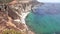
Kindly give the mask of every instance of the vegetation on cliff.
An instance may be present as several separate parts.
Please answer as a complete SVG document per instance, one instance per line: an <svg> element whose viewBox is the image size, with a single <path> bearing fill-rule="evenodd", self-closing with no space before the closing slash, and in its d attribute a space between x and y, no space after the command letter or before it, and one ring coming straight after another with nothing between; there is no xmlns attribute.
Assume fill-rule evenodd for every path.
<svg viewBox="0 0 60 34"><path fill-rule="evenodd" d="M0 3L8 3L14 0L0 0Z"/></svg>
<svg viewBox="0 0 60 34"><path fill-rule="evenodd" d="M19 31L17 31L13 29L8 30L8 29L4 31L3 30L3 34L21 34L21 32Z"/></svg>

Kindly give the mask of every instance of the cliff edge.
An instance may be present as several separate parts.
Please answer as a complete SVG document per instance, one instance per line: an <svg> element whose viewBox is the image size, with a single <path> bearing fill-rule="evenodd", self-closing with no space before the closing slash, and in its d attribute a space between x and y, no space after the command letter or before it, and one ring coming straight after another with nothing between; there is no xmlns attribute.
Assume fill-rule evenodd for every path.
<svg viewBox="0 0 60 34"><path fill-rule="evenodd" d="M0 3L1 8L0 6L0 21L1 19L0 24L0 30L1 34L3 33L3 30L4 32L7 28L7 30L14 29L16 31L20 31L21 33L22 34L36 34L30 30L29 29L27 25L26 24L25 19L28 14L29 14L32 9L35 9L35 7L40 6L44 3L41 3L35 0L13 0L13 1L9 3L6 5L1 5ZM7 12L7 13L4 12L8 11ZM2 10L2 8L3 8L3 9ZM6 10L6 8L7 8L7 9Z"/></svg>

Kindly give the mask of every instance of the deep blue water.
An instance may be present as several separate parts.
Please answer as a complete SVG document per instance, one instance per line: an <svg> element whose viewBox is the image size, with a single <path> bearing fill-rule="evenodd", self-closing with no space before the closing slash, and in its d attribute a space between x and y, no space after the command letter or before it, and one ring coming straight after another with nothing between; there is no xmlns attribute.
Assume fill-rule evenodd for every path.
<svg viewBox="0 0 60 34"><path fill-rule="evenodd" d="M26 24L37 34L55 34L53 33L58 34L60 34L60 3L44 3L44 5L40 6L39 5L37 9L34 9L34 11L31 11L26 18Z"/></svg>

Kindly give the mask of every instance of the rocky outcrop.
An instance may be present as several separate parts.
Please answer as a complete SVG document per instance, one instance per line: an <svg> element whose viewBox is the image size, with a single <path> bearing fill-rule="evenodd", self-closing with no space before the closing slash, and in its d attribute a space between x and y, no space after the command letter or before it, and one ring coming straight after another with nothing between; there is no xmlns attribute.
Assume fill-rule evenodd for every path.
<svg viewBox="0 0 60 34"><path fill-rule="evenodd" d="M18 0L20 1L16 0L18 1L14 0L16 1L11 2L9 7L11 7L11 8L14 12L15 13L21 18L17 18L16 20L16 17L14 21L19 21L24 24L28 32L29 29L26 24L25 19L25 18L29 13L31 10L35 9L36 6L41 6L39 5L43 4L35 0ZM10 13L10 12L9 11L9 13ZM13 17L14 19L14 16ZM29 30L29 32L30 32L30 31ZM32 34L32 33L31 32L31 34Z"/></svg>
<svg viewBox="0 0 60 34"><path fill-rule="evenodd" d="M30 10L35 9L35 7L40 6L42 3L36 1L36 0L15 0L9 3L8 3L8 5L7 5L8 7L7 7L7 11L8 13L6 13L6 15L4 14L4 12L2 12L3 13L3 15L1 13L2 17L3 17L4 15L7 16L5 17L6 18L6 22L4 18L0 18L2 20L3 19L3 23L1 22L2 25L0 25L1 26L5 28L2 28L2 29L0 28L1 30L3 30L7 28L7 29L15 29L15 30L18 30L22 32L22 34L35 34L34 32L31 31L31 30L29 30L28 26L26 25L25 18L29 14ZM6 12L6 9L3 7ZM0 11L1 12L1 11ZM0 17L1 17L1 16ZM5 23L4 23L5 22Z"/></svg>
<svg viewBox="0 0 60 34"><path fill-rule="evenodd" d="M24 24L20 23L14 22L11 17L10 17L6 14L1 11L0 12L0 33L1 33L6 29L12 29L17 30L22 32L22 31L26 32L22 29L25 29Z"/></svg>

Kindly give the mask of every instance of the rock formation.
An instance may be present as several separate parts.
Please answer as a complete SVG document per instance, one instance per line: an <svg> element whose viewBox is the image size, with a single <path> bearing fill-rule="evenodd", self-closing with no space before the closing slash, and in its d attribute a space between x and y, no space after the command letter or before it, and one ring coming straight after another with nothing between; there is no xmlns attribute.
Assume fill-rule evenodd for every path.
<svg viewBox="0 0 60 34"><path fill-rule="evenodd" d="M15 0L7 4L7 10L5 9L6 5L5 7L1 7L6 11L2 11L0 7L0 21L1 19L0 24L3 24L1 25L0 26L0 31L4 30L5 29L13 29L18 30L22 32L22 34L35 34L30 30L29 29L26 24L25 19L25 18L33 8L34 10L36 6L39 6L43 3L38 2L35 0ZM7 12L7 13L4 12L8 11ZM2 15L2 16L1 17L1 15ZM3 17L4 16L6 17ZM6 19L6 20L5 21L5 19Z"/></svg>

